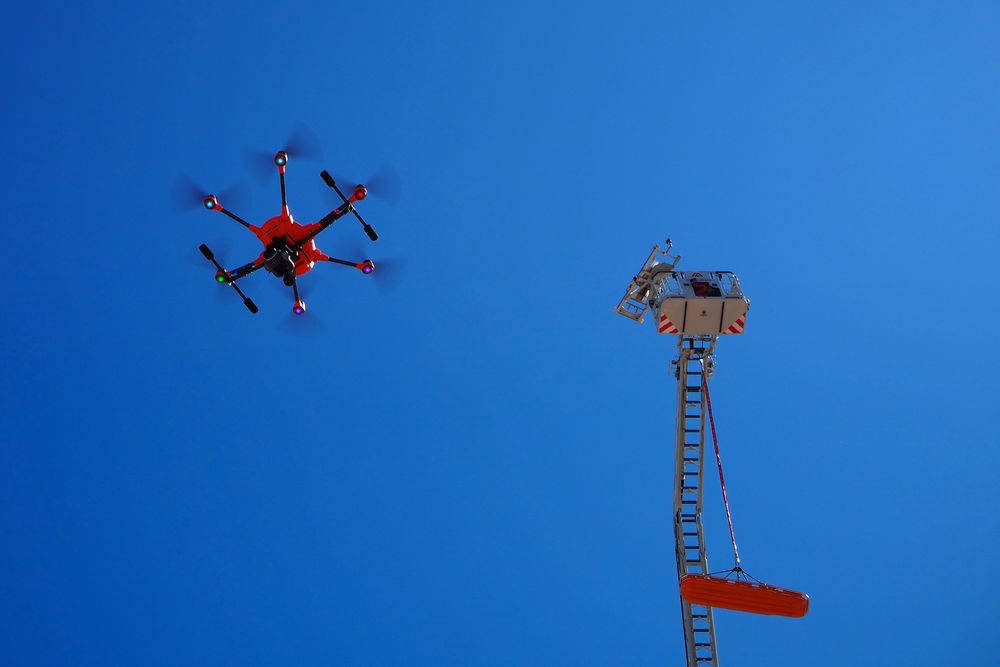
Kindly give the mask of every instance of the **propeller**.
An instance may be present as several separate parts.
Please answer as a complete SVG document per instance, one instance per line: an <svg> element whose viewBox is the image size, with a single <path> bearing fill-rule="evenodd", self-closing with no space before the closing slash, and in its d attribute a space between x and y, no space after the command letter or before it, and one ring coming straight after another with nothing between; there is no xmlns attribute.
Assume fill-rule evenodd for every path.
<svg viewBox="0 0 1000 667"><path fill-rule="evenodd" d="M374 270L364 279L373 281L380 292L387 293L394 291L403 282L407 273L408 258L401 256L380 257L369 260L374 264ZM352 234L351 238L343 243L345 256L352 261L361 261L368 259L360 238Z"/></svg>
<svg viewBox="0 0 1000 667"><path fill-rule="evenodd" d="M270 285L274 295L275 307L286 308L286 314L279 319L279 327L283 330L294 335L307 337L318 335L326 331L326 323L322 315L311 308L310 297L316 282L311 275L295 282L300 298L306 305L304 312L298 313L294 310L293 290L280 280L268 275L261 281Z"/></svg>
<svg viewBox="0 0 1000 667"><path fill-rule="evenodd" d="M366 180L358 182L346 177L334 175L338 185L346 194L360 184L364 185L367 191L367 196L375 198L394 206L399 200L401 188L400 178L397 170L390 164L384 164Z"/></svg>
<svg viewBox="0 0 1000 667"><path fill-rule="evenodd" d="M325 332L327 328L325 321L321 316L308 307L308 301L300 291L300 297L306 302L306 309L300 313L295 311L291 305L288 306L287 314L280 319L280 327L287 332L300 336L309 337L319 335ZM289 297L286 292L285 297Z"/></svg>
<svg viewBox="0 0 1000 667"><path fill-rule="evenodd" d="M213 190L206 188L186 174L182 174L177 177L174 186L172 196L175 212L182 213L198 208L204 208L204 200L209 195L215 195L218 201L223 207L241 211L249 206L251 199L250 189L242 182L223 190Z"/></svg>
<svg viewBox="0 0 1000 667"><path fill-rule="evenodd" d="M275 151L247 150L247 161L257 177L263 180L273 177L275 165L275 156L277 151L284 151L290 160L302 159L307 160L322 160L323 153L322 146L317 135L306 125L299 123L294 128L284 143Z"/></svg>
<svg viewBox="0 0 1000 667"><path fill-rule="evenodd" d="M371 275L379 291L384 293L388 293L396 290L403 281L407 272L407 258L399 256L393 256L376 260L372 260L375 265L375 269Z"/></svg>
<svg viewBox="0 0 1000 667"><path fill-rule="evenodd" d="M302 337L316 337L322 335L327 329L325 322L314 313L308 310L304 313L300 315L294 314L290 309L288 314L280 319L279 325L282 330L290 334Z"/></svg>

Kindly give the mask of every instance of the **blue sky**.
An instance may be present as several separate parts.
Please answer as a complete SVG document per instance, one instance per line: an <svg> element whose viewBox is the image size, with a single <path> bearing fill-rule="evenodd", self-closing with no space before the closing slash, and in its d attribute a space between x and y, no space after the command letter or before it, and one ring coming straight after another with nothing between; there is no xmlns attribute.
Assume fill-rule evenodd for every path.
<svg viewBox="0 0 1000 667"><path fill-rule="evenodd" d="M671 235L686 267L737 271L753 303L746 335L722 341L712 393L743 564L760 579L811 593L812 612L802 621L718 612L719 655L727 665L994 664L999 586L987 573L997 549L997 308L993 305L1000 196L999 8L990 3L783 3L755 9L736 4L290 3L259 10L232 4L178 2L136 6L31 4L6 13L1 24L7 249L0 465L1 650L6 664L674 665L684 661L670 522L673 392L667 373L673 342L610 311L651 245ZM383 236L365 254L405 261L405 280L390 293L343 267L321 266L305 277L312 325L292 327L289 297L264 274L245 283L262 312L254 317L218 286L195 248L206 241L232 266L255 256L255 239L221 215L173 210L171 190L181 172L220 190L244 180L253 197L238 213L257 223L278 212L278 182L254 180L243 157L247 149L276 150L298 121L313 127L325 146L325 161L290 163L289 201L299 221L317 220L331 206L319 169L361 177L391 162L403 181L398 205L367 201L362 211ZM727 567L727 531L717 488L710 486L706 508L710 563ZM346 219L320 237L330 255L366 244L358 225Z"/></svg>

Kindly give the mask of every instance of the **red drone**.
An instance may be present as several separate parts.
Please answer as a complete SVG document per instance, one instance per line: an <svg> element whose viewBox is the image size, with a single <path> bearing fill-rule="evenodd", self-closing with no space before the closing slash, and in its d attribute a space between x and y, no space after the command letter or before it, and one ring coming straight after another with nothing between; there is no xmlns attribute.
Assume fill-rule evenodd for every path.
<svg viewBox="0 0 1000 667"><path fill-rule="evenodd" d="M296 279L311 270L316 262L325 261L353 267L367 275L375 272L375 264L370 259L354 262L331 257L319 250L314 238L344 215L351 213L358 219L371 241L378 240L377 232L355 211L354 204L367 196L368 192L364 185L356 185L350 197L346 197L330 174L325 170L320 174L325 183L339 195L344 203L318 221L307 225L298 224L291 215L286 199L285 172L290 155L283 150L274 155L274 163L277 167L280 179L282 207L280 215L270 218L260 227L252 225L222 206L215 194L204 197L203 204L206 209L219 211L253 232L265 248L255 260L228 272L215 258L213 253L204 243L199 248L202 254L217 267L216 281L231 286L239 295L251 313L257 313L259 309L237 285L237 281L263 268L292 288L294 298L293 311L297 316L305 313L306 305L299 295Z"/></svg>

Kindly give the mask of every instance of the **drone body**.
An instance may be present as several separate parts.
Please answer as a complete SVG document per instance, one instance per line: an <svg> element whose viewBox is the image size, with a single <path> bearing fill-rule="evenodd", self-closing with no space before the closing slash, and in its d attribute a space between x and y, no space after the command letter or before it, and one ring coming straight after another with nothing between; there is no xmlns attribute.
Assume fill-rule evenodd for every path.
<svg viewBox="0 0 1000 667"><path fill-rule="evenodd" d="M252 232L264 246L262 253L250 263L229 271L217 262L211 250L204 243L199 248L203 255L217 267L216 282L229 285L242 297L247 308L253 313L258 313L258 308L236 285L237 281L262 268L292 288L294 298L293 313L300 314L305 313L305 303L299 296L296 278L311 270L317 262L325 261L353 267L367 275L375 272L375 264L369 259L356 262L331 257L320 251L315 242L316 236L346 214L351 213L358 219L371 240L377 240L378 236L374 229L364 221L354 208L354 204L368 196L364 185L356 185L350 197L345 196L327 171L321 172L321 176L328 186L335 190L344 203L318 221L307 225L300 224L295 221L287 204L284 174L289 159L286 151L280 151L273 157L280 179L282 204L281 213L258 227L250 224L235 214L224 208L215 194L206 196L202 202L205 208L223 213Z"/></svg>

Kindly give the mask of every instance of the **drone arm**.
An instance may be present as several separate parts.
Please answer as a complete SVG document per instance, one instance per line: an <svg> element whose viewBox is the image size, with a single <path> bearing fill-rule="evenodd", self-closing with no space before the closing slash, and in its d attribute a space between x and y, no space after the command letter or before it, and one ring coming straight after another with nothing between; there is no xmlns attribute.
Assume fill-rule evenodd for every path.
<svg viewBox="0 0 1000 667"><path fill-rule="evenodd" d="M360 262L353 262L324 255L318 259L325 261L342 265L357 269L366 275L373 273L375 270L375 265L370 259L366 259Z"/></svg>
<svg viewBox="0 0 1000 667"><path fill-rule="evenodd" d="M263 254L256 259L249 263L239 267L226 275L226 281L231 284L264 267L265 265L265 259Z"/></svg>
<svg viewBox="0 0 1000 667"><path fill-rule="evenodd" d="M226 209L222 208L221 205L217 207L217 211L218 210L229 217L236 222L242 225L247 228L251 228L251 225L240 217Z"/></svg>
<svg viewBox="0 0 1000 667"><path fill-rule="evenodd" d="M331 257L317 250L313 254L314 261L321 261L339 264L345 266L357 269L366 275L373 273L376 267L373 261L369 259L365 259L360 262L353 262L346 260Z"/></svg>
<svg viewBox="0 0 1000 667"><path fill-rule="evenodd" d="M314 225L314 229L303 238L296 243L296 249L300 249L328 227L346 214L350 209L350 205L346 204L332 211L321 219Z"/></svg>
<svg viewBox="0 0 1000 667"><path fill-rule="evenodd" d="M217 197L214 195L207 195L203 200L203 204L206 209L211 210L219 211L238 223L249 229L252 229L251 225L237 215L224 208Z"/></svg>

